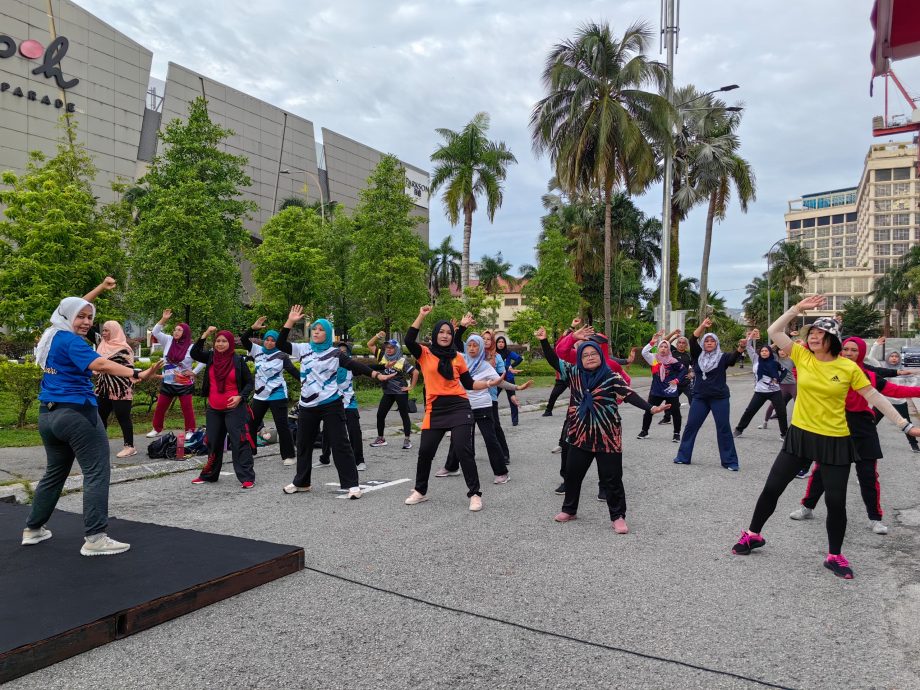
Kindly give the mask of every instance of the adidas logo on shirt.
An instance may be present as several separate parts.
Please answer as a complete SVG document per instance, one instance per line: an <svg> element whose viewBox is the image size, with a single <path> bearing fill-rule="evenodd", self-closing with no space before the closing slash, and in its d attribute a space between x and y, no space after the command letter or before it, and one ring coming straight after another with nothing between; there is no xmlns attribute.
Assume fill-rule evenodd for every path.
<svg viewBox="0 0 920 690"><path fill-rule="evenodd" d="M835 382L839 383L840 381L839 377L836 375L829 379L833 382Z"/></svg>

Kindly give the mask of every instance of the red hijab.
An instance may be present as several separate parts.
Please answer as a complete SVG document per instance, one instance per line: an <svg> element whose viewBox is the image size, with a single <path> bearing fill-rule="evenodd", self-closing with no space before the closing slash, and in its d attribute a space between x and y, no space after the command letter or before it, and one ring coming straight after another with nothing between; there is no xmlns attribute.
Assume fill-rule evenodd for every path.
<svg viewBox="0 0 920 690"><path fill-rule="evenodd" d="M182 336L179 338L174 338L166 355L167 361L173 364L181 364L184 360L189 349L192 343L191 336L191 330L188 324L180 322L179 326L182 330Z"/></svg>
<svg viewBox="0 0 920 690"><path fill-rule="evenodd" d="M217 337L223 336L229 344L227 350L220 352L214 349L212 354L211 369L213 373L216 386L219 393L224 393L226 388L226 381L232 370L234 365L234 355L235 337L232 332L225 330L218 331Z"/></svg>

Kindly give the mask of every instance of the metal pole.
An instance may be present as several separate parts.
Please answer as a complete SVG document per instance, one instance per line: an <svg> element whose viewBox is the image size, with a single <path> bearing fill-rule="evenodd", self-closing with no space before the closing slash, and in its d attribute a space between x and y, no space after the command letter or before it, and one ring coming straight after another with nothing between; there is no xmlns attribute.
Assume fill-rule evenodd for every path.
<svg viewBox="0 0 920 690"><path fill-rule="evenodd" d="M671 149L672 142L669 141L665 151L664 162L662 224L662 244L660 304L660 317L659 328L669 331L671 299L670 291L671 211L672 163ZM673 84L676 24L675 0L662 0L664 7L663 13L664 23L662 30L665 43L669 80L666 90L666 96L669 102L673 102Z"/></svg>
<svg viewBox="0 0 920 690"><path fill-rule="evenodd" d="M768 252L767 257L767 284L768 288L767 299L767 344L770 344L769 326L772 325L771 310L771 294L772 290L771 285L771 272L770 263L772 250L775 245L775 242Z"/></svg>

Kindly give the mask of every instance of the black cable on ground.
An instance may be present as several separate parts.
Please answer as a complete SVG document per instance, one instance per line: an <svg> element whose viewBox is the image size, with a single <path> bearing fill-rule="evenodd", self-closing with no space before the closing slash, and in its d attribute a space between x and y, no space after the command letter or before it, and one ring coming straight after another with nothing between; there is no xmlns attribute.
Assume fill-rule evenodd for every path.
<svg viewBox="0 0 920 690"><path fill-rule="evenodd" d="M396 591L373 585L307 565L304 565L305 570L378 592L390 595L444 611L470 616L534 633L648 660L666 663L690 669L740 680L766 687L782 690L796 690L790 686L779 685L753 677L678 660L649 654L542 629L509 620L470 611L430 601Z"/></svg>

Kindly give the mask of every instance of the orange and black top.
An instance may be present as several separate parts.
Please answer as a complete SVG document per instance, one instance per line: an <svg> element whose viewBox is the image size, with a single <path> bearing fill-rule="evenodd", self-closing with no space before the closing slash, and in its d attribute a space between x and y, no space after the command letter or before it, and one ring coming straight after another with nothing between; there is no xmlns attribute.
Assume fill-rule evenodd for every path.
<svg viewBox="0 0 920 690"><path fill-rule="evenodd" d="M411 327L407 331L404 342L408 350L415 358L424 378L426 397L425 414L421 429L451 429L457 426L473 423L472 411L466 392L473 389L474 381L467 368L464 358L453 345L453 332L451 347L441 347L437 345L437 333L444 324L451 325L448 321L441 321L436 324L433 330L431 347L417 343L418 329Z"/></svg>

